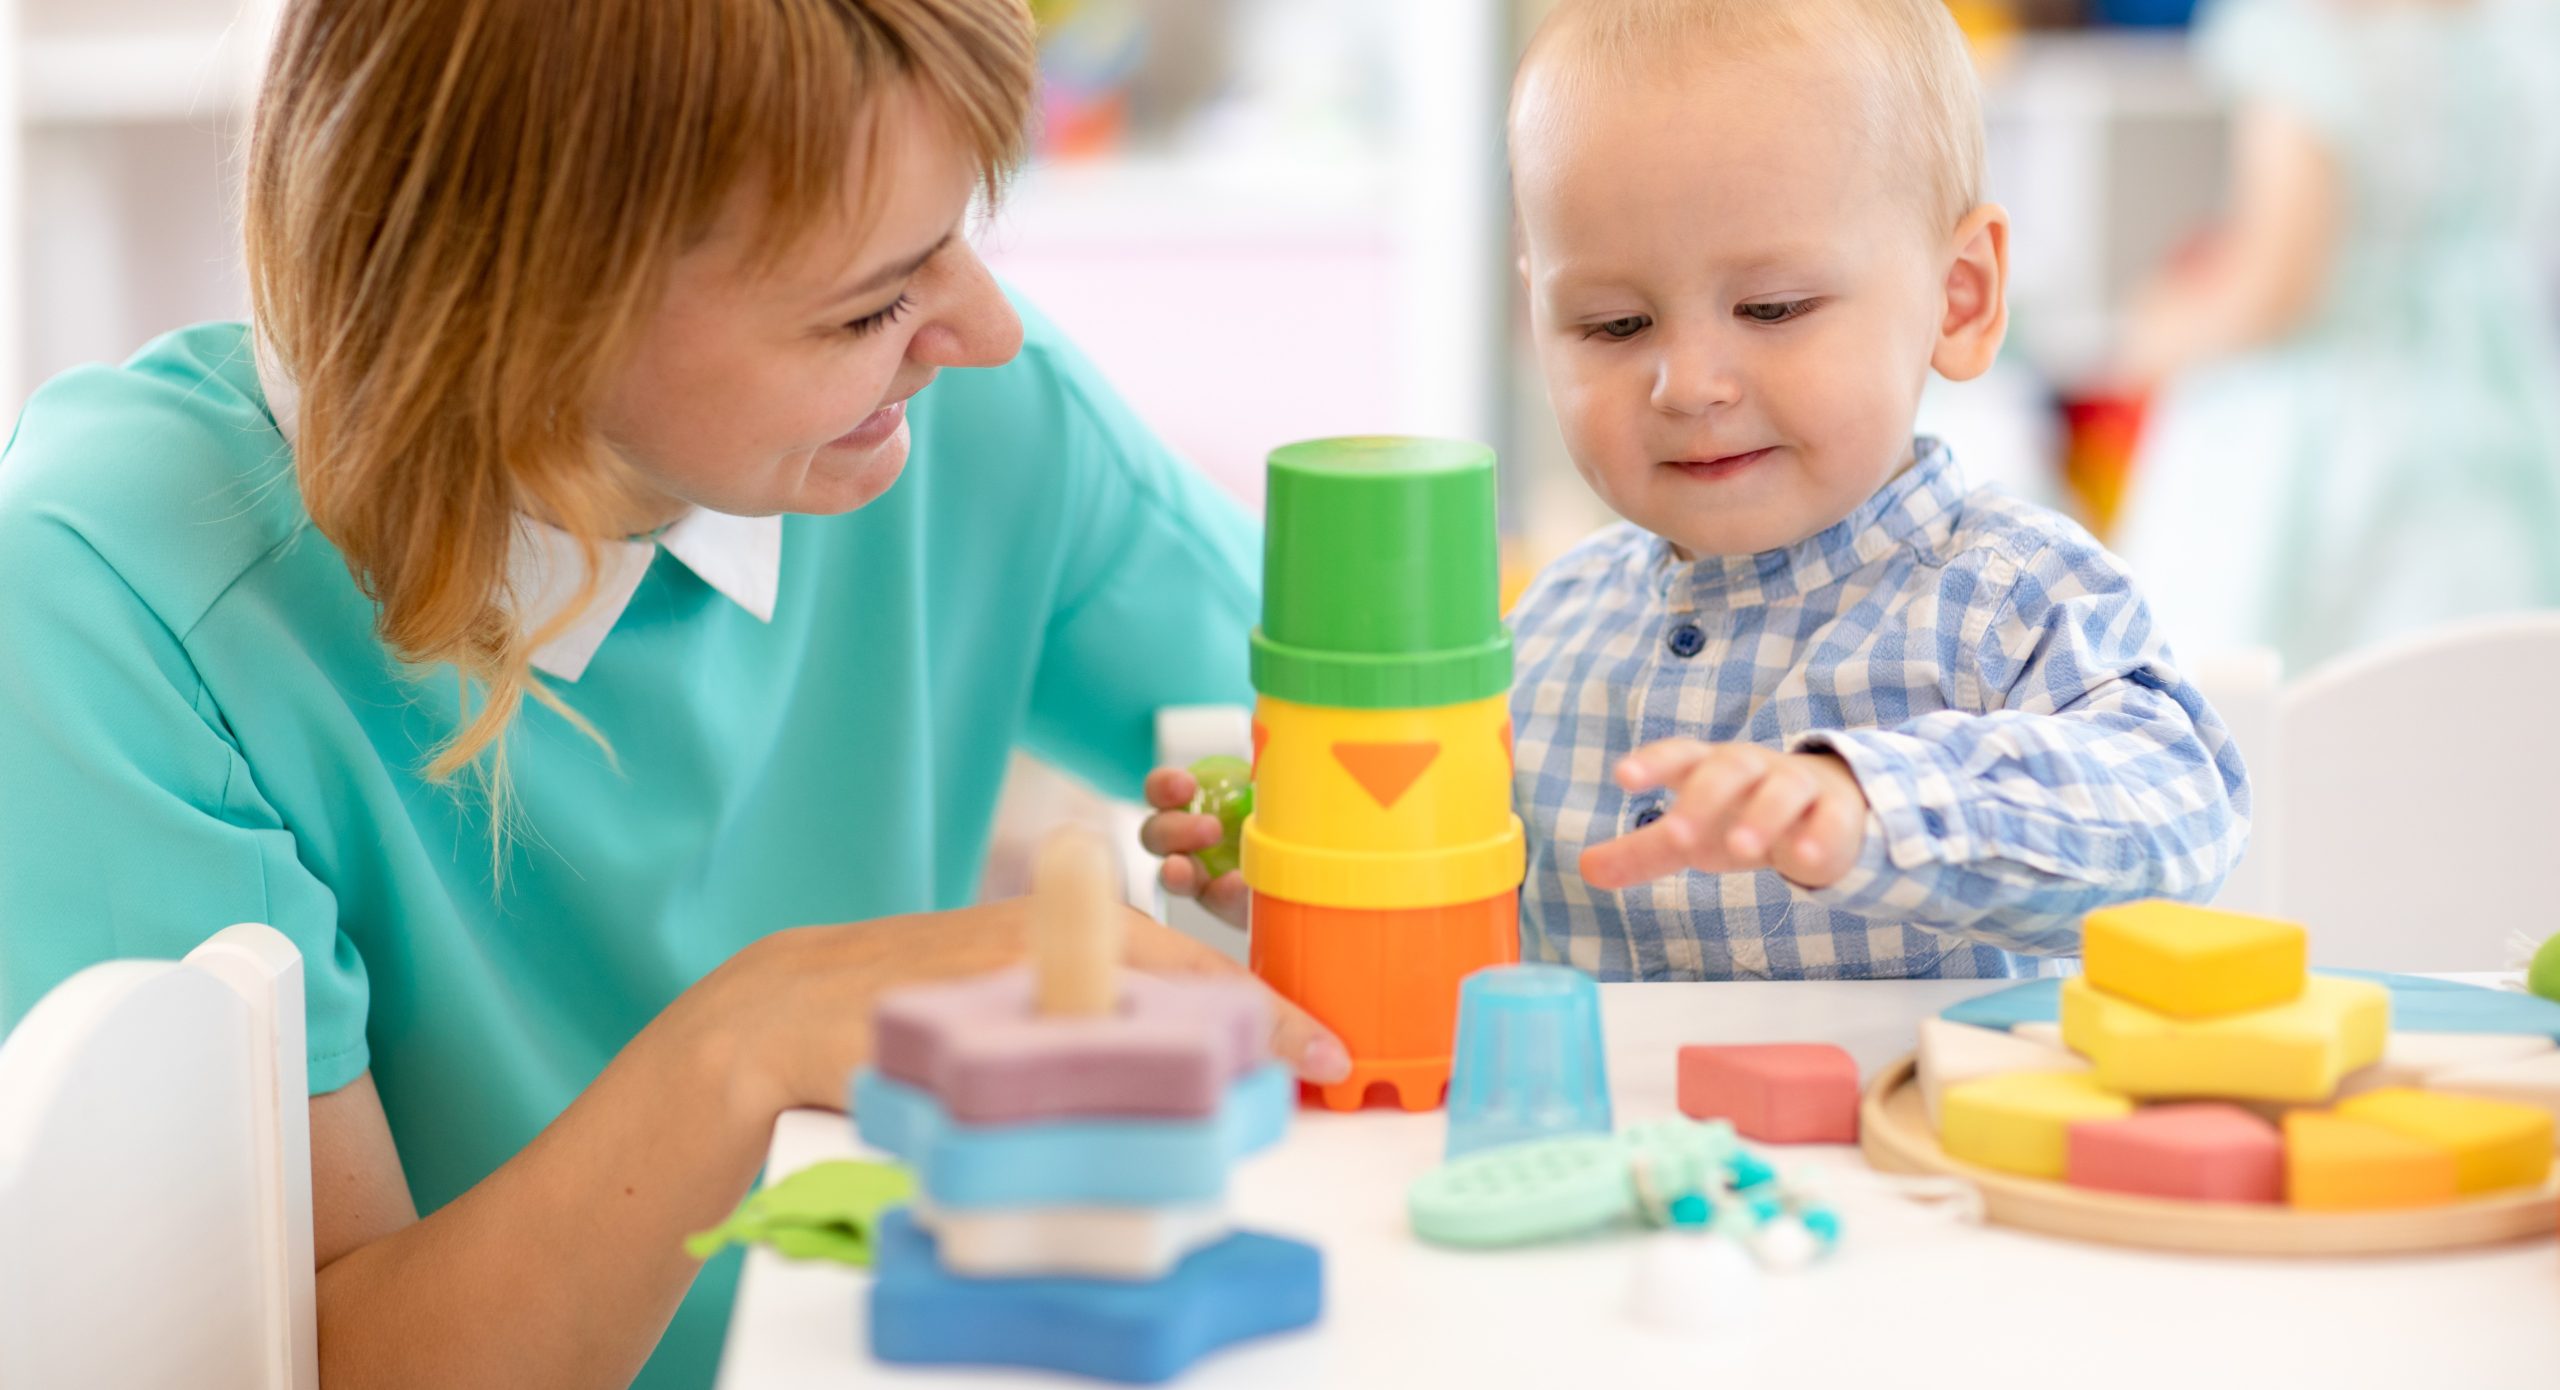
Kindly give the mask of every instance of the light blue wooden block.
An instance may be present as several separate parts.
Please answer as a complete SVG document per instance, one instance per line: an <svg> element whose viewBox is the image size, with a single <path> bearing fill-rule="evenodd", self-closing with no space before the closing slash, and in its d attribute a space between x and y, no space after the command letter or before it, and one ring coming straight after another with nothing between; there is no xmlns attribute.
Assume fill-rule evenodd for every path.
<svg viewBox="0 0 2560 1390"><path fill-rule="evenodd" d="M851 1103L861 1139L897 1157L916 1171L921 1187L936 1204L952 1208L1063 1205L1168 1205L1215 1200L1224 1195L1228 1169L1236 1160L1275 1143L1284 1132L1297 1095L1297 1081L1286 1067L1274 1064L1255 1069L1230 1086L1216 1115L1200 1120L1085 1120L985 1126L956 1123L933 1096L865 1069L854 1078Z"/></svg>
<svg viewBox="0 0 2560 1390"><path fill-rule="evenodd" d="M2458 982L2398 974L2321 967L2312 973L2382 983L2391 993L2391 1030L2406 1033L2433 1033L2547 1035L2560 1042L2560 1004L2530 995ZM2004 1031L2026 1022L2055 1022L2059 1016L2059 979L2033 980L1960 1002L1941 1011L1948 1021Z"/></svg>

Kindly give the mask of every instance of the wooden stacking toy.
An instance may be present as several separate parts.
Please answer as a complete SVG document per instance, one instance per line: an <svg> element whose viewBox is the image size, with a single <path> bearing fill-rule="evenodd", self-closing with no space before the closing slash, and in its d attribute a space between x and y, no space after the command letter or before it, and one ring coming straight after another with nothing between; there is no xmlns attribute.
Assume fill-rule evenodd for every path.
<svg viewBox="0 0 2560 1390"><path fill-rule="evenodd" d="M1268 1055L1269 1004L1250 980L1152 978L1119 966L1122 915L1107 849L1089 836L1069 832L1045 844L1037 866L1031 964L977 979L905 989L882 999L876 1009L876 1061L851 1081L851 1107L861 1138L914 1168L921 1195L881 1221L869 1323L873 1352L885 1362L1030 1366L1131 1383L1160 1382L1223 1345L1312 1323L1321 1300L1321 1257L1304 1243L1236 1230L1224 1211L1229 1167L1281 1138L1296 1097L1294 1077Z"/></svg>
<svg viewBox="0 0 2560 1390"><path fill-rule="evenodd" d="M2195 1249L2288 1253L2423 1249L2551 1233L2560 1202L2552 1182L2560 1093L2560 1007L2530 996L2433 980L2309 970L2302 926L2175 903L2149 902L2093 913L2083 925L2084 973L2028 983L1968 1001L1923 1024L1917 1057L1884 1073L1862 1103L1862 1141L1871 1160L1891 1170L1964 1173L1982 1184L1992 1217L2088 1238Z"/></svg>

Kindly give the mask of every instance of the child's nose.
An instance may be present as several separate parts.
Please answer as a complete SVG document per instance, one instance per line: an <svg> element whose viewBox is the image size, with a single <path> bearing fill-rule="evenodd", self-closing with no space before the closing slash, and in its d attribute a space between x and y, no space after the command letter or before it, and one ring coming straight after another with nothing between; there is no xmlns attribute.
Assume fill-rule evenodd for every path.
<svg viewBox="0 0 2560 1390"><path fill-rule="evenodd" d="M1713 342L1694 338L1667 340L1656 363L1650 399L1655 409L1673 415L1699 415L1736 402L1740 394L1739 375L1731 356Z"/></svg>

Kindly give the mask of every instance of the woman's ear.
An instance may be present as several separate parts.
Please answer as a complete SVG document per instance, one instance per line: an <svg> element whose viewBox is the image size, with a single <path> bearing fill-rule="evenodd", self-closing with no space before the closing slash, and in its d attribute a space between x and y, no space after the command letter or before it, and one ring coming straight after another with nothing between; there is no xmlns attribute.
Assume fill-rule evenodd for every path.
<svg viewBox="0 0 2560 1390"><path fill-rule="evenodd" d="M1944 284L1944 308L1931 360L1932 369L1950 381L1965 381L1979 376L1990 368L2005 337L2009 218L2005 210L1994 203L1975 207L1959 223L1952 237L1953 253Z"/></svg>

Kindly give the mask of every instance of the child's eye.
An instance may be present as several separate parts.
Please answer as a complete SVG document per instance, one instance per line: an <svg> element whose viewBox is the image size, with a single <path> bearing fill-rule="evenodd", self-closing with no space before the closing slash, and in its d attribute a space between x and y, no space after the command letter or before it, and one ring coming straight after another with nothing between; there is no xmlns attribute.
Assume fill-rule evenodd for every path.
<svg viewBox="0 0 2560 1390"><path fill-rule="evenodd" d="M860 338L897 321L915 305L911 295L903 292L891 304L878 311L842 324L841 328L853 337Z"/></svg>
<svg viewBox="0 0 2560 1390"><path fill-rule="evenodd" d="M1744 304L1736 307L1736 315L1752 322L1764 324L1782 323L1809 313L1818 301L1811 299L1802 300Z"/></svg>
<svg viewBox="0 0 2560 1390"><path fill-rule="evenodd" d="M1587 340L1595 336L1602 336L1611 341L1624 341L1633 337L1651 324L1647 316L1635 315L1616 318L1602 322L1585 331L1583 336Z"/></svg>

